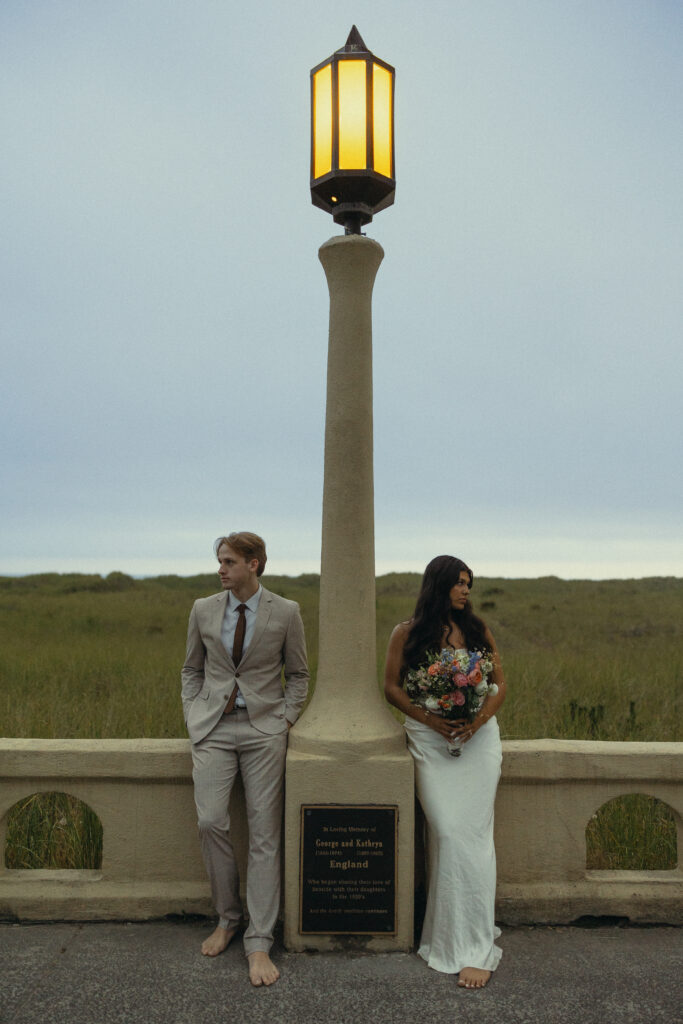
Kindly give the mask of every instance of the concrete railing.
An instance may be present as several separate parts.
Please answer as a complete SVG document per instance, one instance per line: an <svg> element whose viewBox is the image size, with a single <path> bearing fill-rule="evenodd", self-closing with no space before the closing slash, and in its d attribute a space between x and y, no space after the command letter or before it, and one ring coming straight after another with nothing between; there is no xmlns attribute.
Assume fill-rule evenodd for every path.
<svg viewBox="0 0 683 1024"><path fill-rule="evenodd" d="M98 871L8 870L0 859L0 917L39 920L145 919L172 914L212 914L209 893L199 850L193 799L189 743L184 740L36 740L0 739L0 849L4 850L8 811L20 800L36 792L63 791L87 803L102 822L104 839L102 868ZM595 812L610 799L637 792L661 799L674 811L680 852L683 841L683 744L534 740L504 742L503 775L496 802L496 845L498 864L497 918L503 923L570 922L582 916L621 916L637 922L683 923L683 871L586 871L585 829ZM233 835L242 866L245 852L245 815L242 791L237 787L232 802Z"/></svg>
<svg viewBox="0 0 683 1024"><path fill-rule="evenodd" d="M638 922L683 923L683 873L680 856L683 845L683 743L651 743L554 740L504 741L503 774L496 801L496 848L498 865L497 918L506 923L567 923L583 916L619 916ZM586 825L603 805L616 797L636 793L658 798L670 807L676 820L678 868L668 871L594 871L586 869Z"/></svg>

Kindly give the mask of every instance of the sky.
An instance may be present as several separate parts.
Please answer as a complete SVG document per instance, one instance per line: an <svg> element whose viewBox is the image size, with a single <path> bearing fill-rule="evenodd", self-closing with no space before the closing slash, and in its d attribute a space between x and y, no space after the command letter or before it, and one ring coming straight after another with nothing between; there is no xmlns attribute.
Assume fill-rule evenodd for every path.
<svg viewBox="0 0 683 1024"><path fill-rule="evenodd" d="M592 578L683 575L681 440L683 208L683 4L678 0L340 0L326 9L307 0L246 4L222 0L5 0L0 6L0 340L0 574L79 572L186 575L213 570L213 538L233 530L249 529L266 537L272 573L316 572L320 561L328 294L317 248L341 229L309 200L309 70L342 45L355 22L369 49L395 67L396 201L365 229L385 249L373 296L376 572L420 571L434 554L453 553L483 576Z"/></svg>

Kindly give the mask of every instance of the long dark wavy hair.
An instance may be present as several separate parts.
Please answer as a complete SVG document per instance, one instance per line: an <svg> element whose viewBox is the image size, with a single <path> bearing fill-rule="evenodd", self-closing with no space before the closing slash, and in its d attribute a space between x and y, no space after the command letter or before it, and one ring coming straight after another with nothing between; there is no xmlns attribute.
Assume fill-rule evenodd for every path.
<svg viewBox="0 0 683 1024"><path fill-rule="evenodd" d="M404 646L404 671L423 664L428 653L440 650L444 628L450 629L451 620L461 629L468 650L476 649L483 652L489 649L485 634L486 627L483 621L474 614L469 598L462 610L451 608L450 591L459 581L461 572L468 573L471 587L474 579L472 571L462 560L449 555L442 555L434 558L426 567L407 639Z"/></svg>

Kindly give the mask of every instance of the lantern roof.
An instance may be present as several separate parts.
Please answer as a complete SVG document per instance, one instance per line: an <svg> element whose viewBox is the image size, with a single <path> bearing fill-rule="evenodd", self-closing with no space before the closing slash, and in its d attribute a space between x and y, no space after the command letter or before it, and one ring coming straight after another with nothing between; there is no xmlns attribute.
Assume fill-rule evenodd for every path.
<svg viewBox="0 0 683 1024"><path fill-rule="evenodd" d="M336 51L338 53L361 52L370 52L363 40L356 26L353 25L346 42L345 46Z"/></svg>

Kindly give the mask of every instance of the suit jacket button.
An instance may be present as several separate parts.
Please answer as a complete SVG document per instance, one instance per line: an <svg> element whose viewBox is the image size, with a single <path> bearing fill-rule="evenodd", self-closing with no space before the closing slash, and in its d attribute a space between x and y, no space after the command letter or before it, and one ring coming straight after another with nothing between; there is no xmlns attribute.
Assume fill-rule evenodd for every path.
<svg viewBox="0 0 683 1024"><path fill-rule="evenodd" d="M240 677L240 673L238 672L236 672L235 675L236 678L239 678Z"/></svg>
<svg viewBox="0 0 683 1024"><path fill-rule="evenodd" d="M230 695L228 694L224 694L224 698L223 699L227 701L228 700L229 700Z"/></svg>

